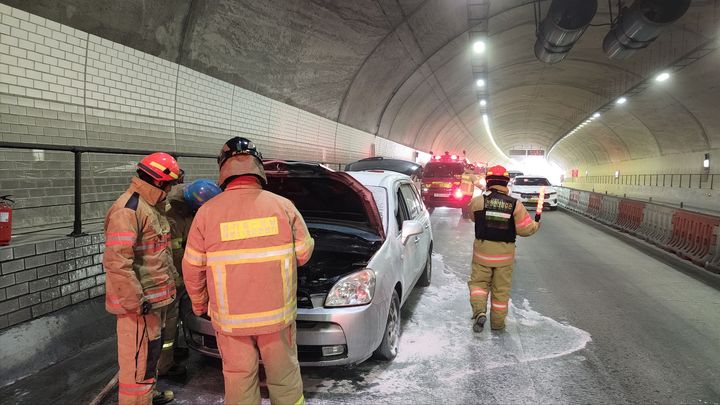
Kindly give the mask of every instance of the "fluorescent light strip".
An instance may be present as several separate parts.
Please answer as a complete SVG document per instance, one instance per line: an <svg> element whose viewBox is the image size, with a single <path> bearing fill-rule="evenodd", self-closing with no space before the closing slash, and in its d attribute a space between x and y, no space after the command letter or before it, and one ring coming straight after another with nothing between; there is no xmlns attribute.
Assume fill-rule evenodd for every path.
<svg viewBox="0 0 720 405"><path fill-rule="evenodd" d="M490 128L488 115L484 113L482 117L483 121L484 127L489 137L491 142L499 154L509 161L511 159L506 155L505 155L496 143L493 136L492 132Z"/></svg>

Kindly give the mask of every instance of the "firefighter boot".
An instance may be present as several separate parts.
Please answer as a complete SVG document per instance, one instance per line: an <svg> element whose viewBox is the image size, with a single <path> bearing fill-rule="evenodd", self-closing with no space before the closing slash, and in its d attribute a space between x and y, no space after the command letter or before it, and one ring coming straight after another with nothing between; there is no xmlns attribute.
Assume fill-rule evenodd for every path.
<svg viewBox="0 0 720 405"><path fill-rule="evenodd" d="M475 333L479 333L483 331L484 325L487 319L485 314L481 314L474 318L473 326L473 330Z"/></svg>
<svg viewBox="0 0 720 405"><path fill-rule="evenodd" d="M166 404L174 400L174 392L167 390L163 391L153 390L152 405L161 405Z"/></svg>

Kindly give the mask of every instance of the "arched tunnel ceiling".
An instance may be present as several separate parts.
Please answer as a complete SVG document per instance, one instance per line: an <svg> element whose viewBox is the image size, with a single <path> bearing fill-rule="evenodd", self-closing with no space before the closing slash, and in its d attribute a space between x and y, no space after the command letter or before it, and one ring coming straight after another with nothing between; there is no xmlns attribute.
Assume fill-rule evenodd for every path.
<svg viewBox="0 0 720 405"><path fill-rule="evenodd" d="M421 150L466 150L473 160L493 161L500 160L484 129L473 80L467 0L165 0L161 2L142 0L0 0L10 5L181 64L264 95ZM638 94L625 107L612 109L582 131L558 142L568 131L596 110L650 75L718 35L718 3L711 0L695 0L683 19L669 27L653 45L626 61L610 61L600 47L608 26L591 26L563 62L549 66L534 59L535 26L532 0L490 0L487 53L490 121L496 142L504 152L516 146L537 146L547 150L557 142L553 157L567 166L597 164L720 147L720 117L715 108L720 95L718 50L680 71L672 81ZM607 4L601 0L593 24L606 24L609 20ZM551 2L541 1L544 12Z"/></svg>

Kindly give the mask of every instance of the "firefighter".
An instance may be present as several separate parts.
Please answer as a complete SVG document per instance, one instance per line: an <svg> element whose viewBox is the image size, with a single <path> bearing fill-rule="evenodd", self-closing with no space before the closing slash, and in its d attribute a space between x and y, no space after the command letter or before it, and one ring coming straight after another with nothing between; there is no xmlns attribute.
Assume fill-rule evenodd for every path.
<svg viewBox="0 0 720 405"><path fill-rule="evenodd" d="M510 179L507 170L501 166L489 168L486 177L487 191L473 199L469 205L473 214L471 218L475 224L475 239L473 248L472 273L468 283L472 310L474 332L482 332L486 319L488 295L491 299L491 330L504 330L511 287L516 236L530 236L539 230L539 223L533 220L523 205L509 195L507 185Z"/></svg>
<svg viewBox="0 0 720 405"><path fill-rule="evenodd" d="M198 209L206 202L221 192L220 188L212 181L208 179L198 179L187 185L173 187L167 197L166 212L172 237L171 242L173 261L176 269L181 270L185 246L192 221ZM175 357L187 357L187 348L181 349L175 346L178 328L179 306L180 299L176 299L168 308L167 317L163 331L163 343L161 355L158 364L158 377L183 378L186 374L186 367L180 364L175 363ZM177 296L181 297L184 290L184 283L179 270L175 281L178 292Z"/></svg>
<svg viewBox="0 0 720 405"><path fill-rule="evenodd" d="M469 218L472 214L469 208L469 202L472 197L474 193L475 183L478 181L474 173L474 165L468 164L464 166L463 173L461 178L460 189L462 193L463 197L468 199L468 206L462 208L462 214L464 218Z"/></svg>
<svg viewBox="0 0 720 405"><path fill-rule="evenodd" d="M197 315L208 314L212 321L223 365L226 404L261 404L258 379L259 355L263 361L271 403L276 404L304 404L303 388L297 357L295 317L296 312L297 266L306 263L312 254L314 242L300 213L290 201L263 189L267 184L261 155L250 140L236 136L225 143L218 158L222 193L200 208L192 224L183 261L183 272L186 289L192 302L192 310Z"/></svg>
<svg viewBox="0 0 720 405"><path fill-rule="evenodd" d="M105 248L103 264L106 274L106 310L117 316L119 379L119 404L162 404L172 401L174 397L171 391L160 392L156 390L157 363L162 347L161 331L164 324L167 308L176 299L176 270L173 264L170 246L170 227L165 216L165 199L172 186L181 179L182 173L176 160L170 154L157 152L147 156L138 163L137 176L133 178L127 191L118 198L108 211L105 221Z"/></svg>

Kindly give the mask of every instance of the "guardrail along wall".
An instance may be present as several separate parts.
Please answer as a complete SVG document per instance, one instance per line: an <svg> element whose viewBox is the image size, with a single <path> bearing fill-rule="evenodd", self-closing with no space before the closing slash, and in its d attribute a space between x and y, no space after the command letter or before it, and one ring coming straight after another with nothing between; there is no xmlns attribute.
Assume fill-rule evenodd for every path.
<svg viewBox="0 0 720 405"><path fill-rule="evenodd" d="M720 174L709 173L705 174L698 173L690 174L624 174L617 177L613 175L591 176L584 176L566 179L563 184L571 188L623 196L631 198L664 203L678 206L682 205L687 207L704 210L720 211L720 205L717 200L720 196Z"/></svg>
<svg viewBox="0 0 720 405"><path fill-rule="evenodd" d="M374 154L414 160L414 149L335 122L194 71L187 68L49 20L0 4L0 140L7 142L106 147L216 154L224 141L234 135L245 134L253 140L267 157L344 163ZM61 152L0 149L0 191L17 196L15 228L21 231L56 225L67 225L72 222L73 154ZM83 154L83 183L84 217L89 220L102 218L108 201L124 191L139 156ZM209 159L185 159L181 163L190 178L217 176L216 163Z"/></svg>
<svg viewBox="0 0 720 405"><path fill-rule="evenodd" d="M563 187L558 189L558 196L560 206L635 236L688 260L715 273L720 273L720 217L702 214L680 209L645 202Z"/></svg>

